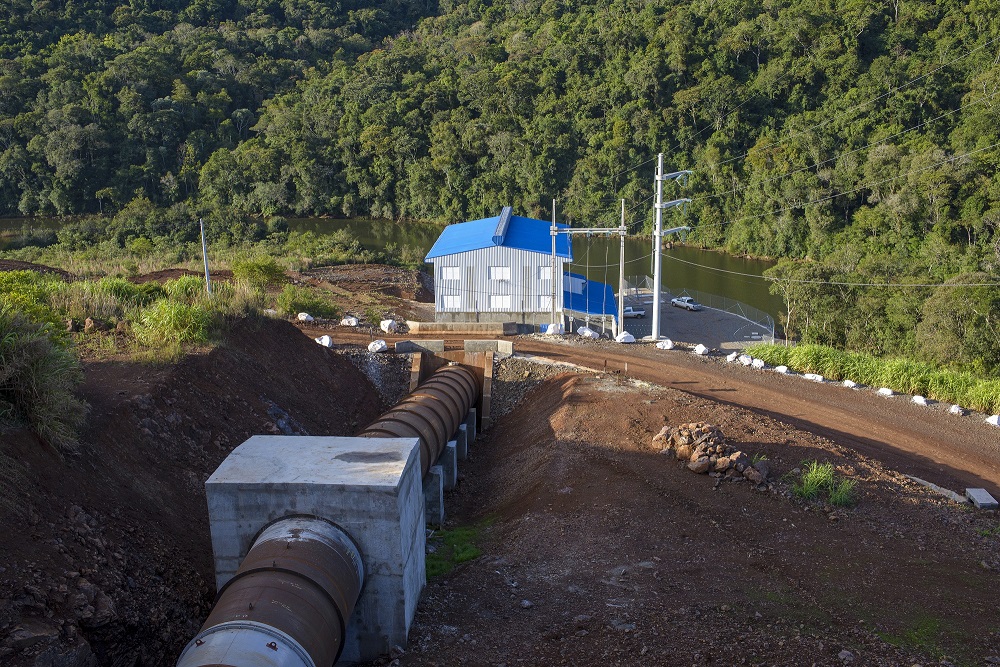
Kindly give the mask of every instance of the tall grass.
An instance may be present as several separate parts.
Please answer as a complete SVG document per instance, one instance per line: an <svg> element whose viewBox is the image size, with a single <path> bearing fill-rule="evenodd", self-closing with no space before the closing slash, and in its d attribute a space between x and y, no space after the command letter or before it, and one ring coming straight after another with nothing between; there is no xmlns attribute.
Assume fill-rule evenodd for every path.
<svg viewBox="0 0 1000 667"><path fill-rule="evenodd" d="M277 309L284 314L291 316L301 312L305 312L316 317L329 318L337 318L341 312L339 307L318 294L304 288L288 284L277 298Z"/></svg>
<svg viewBox="0 0 1000 667"><path fill-rule="evenodd" d="M190 344L207 344L216 330L216 319L210 311L202 306L179 302L166 299L161 299L140 312L134 327L137 340L144 345L155 346L163 343Z"/></svg>
<svg viewBox="0 0 1000 667"><path fill-rule="evenodd" d="M76 446L76 432L85 419L87 405L74 395L74 389L83 380L79 362L67 343L51 336L51 324L33 321L25 315L5 307L0 307L0 422L9 424L26 423L45 441L62 451L72 451Z"/></svg>
<svg viewBox="0 0 1000 667"><path fill-rule="evenodd" d="M1000 413L1000 379L979 378L968 372L937 368L930 364L907 358L895 358L883 359L862 353L843 351L821 345L804 345L790 348L771 344L757 344L747 348L746 352L772 365L785 365L797 371L817 373L834 380L847 379L870 386L887 387L900 393L919 394L939 401L953 403L989 414Z"/></svg>

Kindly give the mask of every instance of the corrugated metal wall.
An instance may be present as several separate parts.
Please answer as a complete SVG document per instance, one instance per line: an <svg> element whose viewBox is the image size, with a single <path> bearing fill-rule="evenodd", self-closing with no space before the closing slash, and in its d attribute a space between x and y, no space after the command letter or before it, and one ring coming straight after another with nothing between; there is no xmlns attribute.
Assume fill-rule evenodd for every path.
<svg viewBox="0 0 1000 667"><path fill-rule="evenodd" d="M435 311L446 313L464 312L469 313L503 312L520 313L549 313L552 284L548 279L543 280L540 276L547 276L551 266L551 255L499 246L434 258ZM490 278L490 267L509 267L509 280L495 280ZM461 280L444 280L443 267L458 267ZM556 301L557 310L561 309L563 299L561 280L557 280ZM556 256L556 276L563 275L565 259ZM491 303L490 296L509 296L509 306L496 300ZM458 296L458 307L454 307L449 297Z"/></svg>

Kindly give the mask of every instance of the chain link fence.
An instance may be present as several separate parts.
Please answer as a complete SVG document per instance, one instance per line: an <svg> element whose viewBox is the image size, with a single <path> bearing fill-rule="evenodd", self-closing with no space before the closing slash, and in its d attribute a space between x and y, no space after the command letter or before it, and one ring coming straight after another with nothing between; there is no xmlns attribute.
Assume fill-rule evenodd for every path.
<svg viewBox="0 0 1000 667"><path fill-rule="evenodd" d="M689 296L705 307L729 313L763 329L765 333L762 337L766 342L775 342L776 331L775 322L772 316L767 313L749 305L733 299L707 293L693 289L683 289L676 293L664 289L663 293L666 298L685 296ZM653 291L653 279L649 276L635 276L627 278L625 298L638 299L643 296L651 296Z"/></svg>

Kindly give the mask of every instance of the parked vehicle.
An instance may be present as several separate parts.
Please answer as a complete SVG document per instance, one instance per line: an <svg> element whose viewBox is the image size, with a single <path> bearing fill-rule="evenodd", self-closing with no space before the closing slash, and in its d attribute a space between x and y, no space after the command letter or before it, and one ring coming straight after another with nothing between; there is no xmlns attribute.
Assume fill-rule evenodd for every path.
<svg viewBox="0 0 1000 667"><path fill-rule="evenodd" d="M702 309L702 306L691 297L686 296L672 299L671 302L672 306L683 308L690 311L697 311Z"/></svg>
<svg viewBox="0 0 1000 667"><path fill-rule="evenodd" d="M641 308L636 308L629 306L624 307L623 316L625 318L644 318L646 313L645 309Z"/></svg>

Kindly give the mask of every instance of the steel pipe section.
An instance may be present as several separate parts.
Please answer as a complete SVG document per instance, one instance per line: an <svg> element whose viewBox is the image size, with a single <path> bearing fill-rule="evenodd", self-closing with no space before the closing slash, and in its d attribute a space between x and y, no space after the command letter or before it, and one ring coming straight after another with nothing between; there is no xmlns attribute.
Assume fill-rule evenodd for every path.
<svg viewBox="0 0 1000 667"><path fill-rule="evenodd" d="M330 522L312 517L286 517L266 527L260 534L234 576L219 592L215 606L199 633L186 647L178 660L177 667L333 667L343 649L346 624L360 596L365 576L361 554L348 534Z"/></svg>
<svg viewBox="0 0 1000 667"><path fill-rule="evenodd" d="M456 364L443 367L433 373L430 378L421 384L400 402L359 433L359 437L416 437L420 439L422 475L426 475L429 469L437 460L448 441L464 421L465 417L478 400L479 388L475 375L471 371Z"/></svg>

